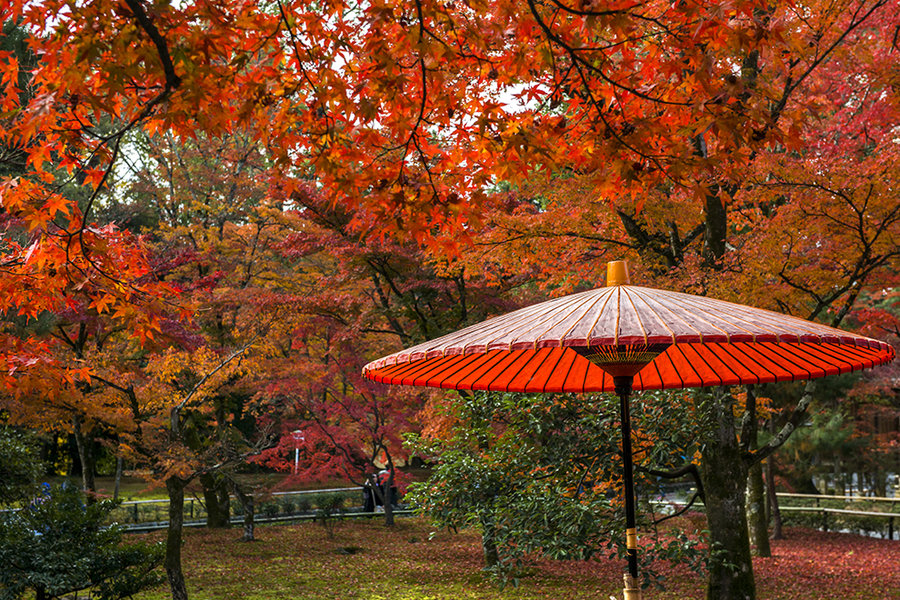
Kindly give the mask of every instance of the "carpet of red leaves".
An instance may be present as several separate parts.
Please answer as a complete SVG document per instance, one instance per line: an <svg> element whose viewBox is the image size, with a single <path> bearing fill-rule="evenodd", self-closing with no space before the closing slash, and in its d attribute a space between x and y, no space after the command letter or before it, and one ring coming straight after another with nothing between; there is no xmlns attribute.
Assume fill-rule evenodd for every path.
<svg viewBox="0 0 900 600"><path fill-rule="evenodd" d="M252 544L238 543L236 530L188 530L184 552L185 572L193 600L240 598L247 600L577 600L606 600L613 596L621 598L622 561L602 557L588 561L558 561L538 559L529 562L517 586L500 590L483 576L480 539L476 531L468 530L455 534L443 530L431 536L432 530L422 519L400 519L395 527L387 530L378 520L342 523L333 539L326 537L323 529L314 523L258 528L259 541ZM900 600L900 542L788 527L785 539L773 542L773 557L754 560L758 600ZM644 600L705 599L706 579L681 566L658 564L654 567L665 576L666 590L646 589ZM164 600L170 597L166 585L138 595L139 600ZM149 536L161 540L162 532Z"/></svg>
<svg viewBox="0 0 900 600"><path fill-rule="evenodd" d="M810 600L842 599L900 600L900 541L881 540L850 534L820 532L806 529L787 529L786 539L773 541L773 557L754 560L759 599L784 598Z"/></svg>
<svg viewBox="0 0 900 600"><path fill-rule="evenodd" d="M772 540L772 556L768 558L754 558L754 568L758 600L900 600L900 541L883 540L851 534L824 532L801 528L787 528L784 540ZM604 583L621 581L621 562L616 560L599 560L584 564L574 561L537 561L536 567L545 574L562 578L580 578ZM705 599L705 578L678 566L657 564L655 569L664 576L665 591L647 590L644 595L647 600Z"/></svg>

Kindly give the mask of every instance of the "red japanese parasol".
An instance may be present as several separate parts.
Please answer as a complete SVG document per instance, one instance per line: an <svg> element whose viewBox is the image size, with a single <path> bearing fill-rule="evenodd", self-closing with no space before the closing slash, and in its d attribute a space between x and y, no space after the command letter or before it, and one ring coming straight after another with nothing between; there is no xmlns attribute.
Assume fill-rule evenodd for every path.
<svg viewBox="0 0 900 600"><path fill-rule="evenodd" d="M629 568L626 577L625 599L639 598L632 466L629 400L631 390L663 389L789 381L817 378L885 364L894 358L894 350L889 344L812 322L769 311L693 295L629 285L626 263L618 261L608 264L607 287L558 298L500 316L369 363L364 368L365 377L382 383L451 389L526 392L585 392L614 391L619 395L622 418L627 540Z"/></svg>

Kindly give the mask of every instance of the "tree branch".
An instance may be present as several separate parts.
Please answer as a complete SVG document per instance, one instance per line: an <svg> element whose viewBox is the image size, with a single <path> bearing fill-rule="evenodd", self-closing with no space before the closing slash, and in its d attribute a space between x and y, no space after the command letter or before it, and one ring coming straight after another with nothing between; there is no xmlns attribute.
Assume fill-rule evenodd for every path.
<svg viewBox="0 0 900 600"><path fill-rule="evenodd" d="M687 475L691 475L697 487L697 493L700 499L705 502L705 492L697 465L690 463L678 469L667 471L658 470L644 467L637 466L636 469L639 472L646 473L658 477L669 479L676 479Z"/></svg>
<svg viewBox="0 0 900 600"><path fill-rule="evenodd" d="M742 420L739 438L740 447L743 452L748 452L754 449L756 441L758 425L757 422L757 407L755 390L753 385L747 385L746 388L747 397L745 411Z"/></svg>
<svg viewBox="0 0 900 600"><path fill-rule="evenodd" d="M173 63L168 50L168 46L166 41L153 22L152 22L144 9L140 0L124 0L141 27L148 35L156 47L162 65L166 80L165 89L168 92L180 86L181 80L175 72Z"/></svg>
<svg viewBox="0 0 900 600"><path fill-rule="evenodd" d="M179 423L180 413L187 404L204 384L215 374L234 360L242 356L251 346L259 336L258 334L247 343L218 364L215 368L205 374L201 379L190 391L182 401L172 409L170 417L170 424L173 435L179 434Z"/></svg>
<svg viewBox="0 0 900 600"><path fill-rule="evenodd" d="M752 452L745 453L745 462L750 465L760 462L770 455L777 449L784 444L793 432L803 421L806 417L806 412L808 407L812 401L816 385L815 381L809 381L806 385L803 394L794 408L785 424L777 434L766 444L757 450Z"/></svg>
<svg viewBox="0 0 900 600"><path fill-rule="evenodd" d="M657 525L667 520L674 518L683 514L687 512L692 506L698 498L703 500L701 492L698 489L692 496L688 503L683 507L679 510L671 514L661 518L653 520L653 525Z"/></svg>

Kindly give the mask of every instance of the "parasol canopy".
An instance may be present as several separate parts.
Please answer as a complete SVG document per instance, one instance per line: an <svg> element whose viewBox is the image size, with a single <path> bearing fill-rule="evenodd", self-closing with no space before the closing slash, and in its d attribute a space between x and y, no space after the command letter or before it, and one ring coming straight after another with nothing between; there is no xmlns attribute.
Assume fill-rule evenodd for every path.
<svg viewBox="0 0 900 600"><path fill-rule="evenodd" d="M633 390L644 390L803 380L868 368L888 362L895 356L890 344L790 316L728 302L676 292L629 285L614 285L554 299L500 316L369 363L363 368L366 377L383 383L444 388L525 392L589 392L614 391L612 374L597 365L596 349L613 349L621 355L631 352L634 364L641 367L633 378ZM651 360L644 367L641 356Z"/></svg>

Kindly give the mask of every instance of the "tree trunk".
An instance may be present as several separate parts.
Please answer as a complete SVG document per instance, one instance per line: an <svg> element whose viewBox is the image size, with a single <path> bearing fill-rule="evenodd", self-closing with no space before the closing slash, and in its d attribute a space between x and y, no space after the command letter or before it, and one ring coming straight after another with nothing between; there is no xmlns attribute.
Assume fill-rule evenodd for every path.
<svg viewBox="0 0 900 600"><path fill-rule="evenodd" d="M774 478L775 466L775 454L773 453L766 458L765 463L765 484L769 508L769 514L773 522L772 539L777 540L783 539L783 526ZM769 432L774 435L776 431L776 426L773 419L769 419L768 424Z"/></svg>
<svg viewBox="0 0 900 600"><path fill-rule="evenodd" d="M748 471L736 434L733 411L733 401L730 396L718 390L711 397L703 400L700 404L704 419L712 425L703 446L701 467L704 488L707 519L710 536L710 556L707 600L755 600L755 588L746 515L745 494Z"/></svg>
<svg viewBox="0 0 900 600"><path fill-rule="evenodd" d="M492 515L482 514L480 518L482 529L482 545L485 567L490 568L499 564L499 556L495 538L495 530Z"/></svg>
<svg viewBox="0 0 900 600"><path fill-rule="evenodd" d="M116 467L114 485L113 500L117 501L119 497L120 488L124 465L124 461L121 456L117 456L116 461Z"/></svg>
<svg viewBox="0 0 900 600"><path fill-rule="evenodd" d="M384 499L384 506L385 526L391 527L395 524L392 501L392 493L391 491L394 485L394 471L392 467L388 473L388 478L383 488Z"/></svg>
<svg viewBox="0 0 900 600"><path fill-rule="evenodd" d="M704 239L704 247L703 251L706 264L712 267L716 267L716 262L724 256L726 248L726 239L728 222L726 209L719 186L715 184L706 197L705 205L706 211L706 229Z"/></svg>
<svg viewBox="0 0 900 600"><path fill-rule="evenodd" d="M750 467L747 485L747 517L751 543L755 549L755 555L761 557L771 557L771 550L768 535L765 489L763 481L762 466L759 462Z"/></svg>
<svg viewBox="0 0 900 600"><path fill-rule="evenodd" d="M223 478L210 473L200 476L200 477L207 514L206 526L210 528L226 528L230 527L230 505L227 481Z"/></svg>
<svg viewBox="0 0 900 600"><path fill-rule="evenodd" d="M835 495L844 496L846 492L844 477L842 471L842 464L841 457L839 456L834 459L833 472Z"/></svg>
<svg viewBox="0 0 900 600"><path fill-rule="evenodd" d="M873 474L874 482L873 480L874 487L873 492L876 497L885 497L887 494L887 478L885 475L884 469L877 465Z"/></svg>
<svg viewBox="0 0 900 600"><path fill-rule="evenodd" d="M768 513L772 520L773 524L772 539L777 540L783 539L783 529L779 503L775 487L774 474L774 455L770 455L765 462L765 484L769 509Z"/></svg>
<svg viewBox="0 0 900 600"><path fill-rule="evenodd" d="M759 461L754 461L749 468L749 473L747 483L747 518L751 544L755 550L756 556L765 557L771 557L771 551L769 545L765 490L763 482L762 466ZM758 448L758 428L757 399L754 386L748 384L747 391L746 408L741 429L741 447L755 452Z"/></svg>
<svg viewBox="0 0 900 600"><path fill-rule="evenodd" d="M243 533L242 540L247 542L251 541L255 541L254 505L254 499L252 494L246 497L246 502L243 507L244 511Z"/></svg>
<svg viewBox="0 0 900 600"><path fill-rule="evenodd" d="M181 555L183 520L184 490L187 482L177 477L171 477L166 480L166 487L169 498L169 523L167 531L165 563L166 572L173 600L187 600L188 596L181 564Z"/></svg>
<svg viewBox="0 0 900 600"><path fill-rule="evenodd" d="M371 487L375 500L375 504L377 507L379 499L384 512L385 520L384 522L385 526L390 527L395 523L394 519L393 508L390 501L391 496L390 492L390 488L393 482L393 475L391 472L386 481L379 475L374 474L370 476Z"/></svg>
<svg viewBox="0 0 900 600"><path fill-rule="evenodd" d="M241 505L244 517L243 522L243 535L241 541L248 542L255 541L254 502L254 498L252 493L248 494L244 493L240 486L237 482L232 481L232 486L234 493Z"/></svg>
<svg viewBox="0 0 900 600"><path fill-rule="evenodd" d="M223 522L222 527L227 528L231 527L230 500L230 491L228 483L226 479L219 477L216 491L218 499L218 504L220 511L220 518Z"/></svg>
<svg viewBox="0 0 900 600"><path fill-rule="evenodd" d="M95 498L96 488L94 476L94 462L91 444L91 440L83 434L81 416L76 414L73 418L73 431L76 443L79 459L81 463L82 489L85 494L87 503L92 503Z"/></svg>

